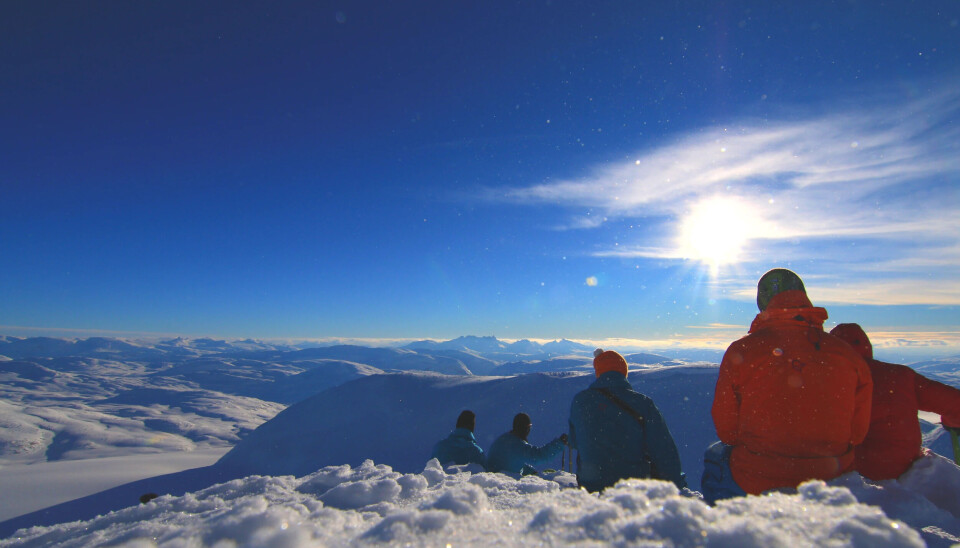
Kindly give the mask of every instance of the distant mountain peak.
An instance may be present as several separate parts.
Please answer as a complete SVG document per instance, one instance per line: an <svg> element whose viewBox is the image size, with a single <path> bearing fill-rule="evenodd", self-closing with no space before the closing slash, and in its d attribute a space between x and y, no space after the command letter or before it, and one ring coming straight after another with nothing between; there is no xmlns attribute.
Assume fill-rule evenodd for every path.
<svg viewBox="0 0 960 548"><path fill-rule="evenodd" d="M433 351L458 351L472 353L497 360L538 359L570 354L589 353L593 348L565 339L542 344L528 339L520 339L511 343L507 343L491 335L484 336L464 335L448 341L438 342L431 340L423 340L407 344L403 348L412 350Z"/></svg>

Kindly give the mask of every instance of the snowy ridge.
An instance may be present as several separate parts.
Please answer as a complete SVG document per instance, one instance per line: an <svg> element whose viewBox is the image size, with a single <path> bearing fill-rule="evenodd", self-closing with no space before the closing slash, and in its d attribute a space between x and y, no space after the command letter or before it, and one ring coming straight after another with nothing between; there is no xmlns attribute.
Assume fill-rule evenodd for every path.
<svg viewBox="0 0 960 548"><path fill-rule="evenodd" d="M469 352L499 361L545 359L563 355L576 354L592 356L592 347L564 339L552 341L544 344L524 339L510 343L504 342L492 336L479 337L475 336L463 336L452 340L441 342L427 340L412 342L403 347L408 349L433 351L438 350L451 350Z"/></svg>
<svg viewBox="0 0 960 548"><path fill-rule="evenodd" d="M229 468L234 476L254 474L303 475L327 465L339 463L358 464L367 458L405 472L421 469L435 442L451 430L459 411L471 408L477 415L476 437L481 447L489 447L493 440L511 427L513 416L520 411L528 413L534 422L530 442L542 445L567 430L570 403L574 395L592 382L594 375L534 374L509 377L482 377L464 378L418 373L406 373L366 377L337 387L289 407L241 441L217 465ZM630 379L636 389L654 398L675 434L685 471L699 470L706 445L690 442L714 437L709 411L718 368L714 367L678 367L631 372ZM553 467L560 467L559 457Z"/></svg>
<svg viewBox="0 0 960 548"><path fill-rule="evenodd" d="M50 358L74 356L87 357L100 357L116 359L135 359L139 360L167 358L190 357L231 352L261 350L292 350L295 348L284 345L275 345L249 340L235 341L231 342L211 339L188 339L180 338L158 341L145 341L100 337L72 340L59 338L41 337L22 338L12 337L3 337L0 341L0 354L14 358L34 358L45 357Z"/></svg>

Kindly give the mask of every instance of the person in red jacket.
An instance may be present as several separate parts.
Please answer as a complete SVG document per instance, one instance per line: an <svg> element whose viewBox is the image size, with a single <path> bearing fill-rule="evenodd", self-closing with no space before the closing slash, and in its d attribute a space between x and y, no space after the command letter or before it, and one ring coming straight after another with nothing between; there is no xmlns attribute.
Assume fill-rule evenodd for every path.
<svg viewBox="0 0 960 548"><path fill-rule="evenodd" d="M731 446L729 468L737 485L747 493L756 494L779 488L794 488L808 479L830 480L853 469L854 447L864 439L869 426L872 384L869 369L862 357L847 344L823 331L822 325L827 317L826 309L811 306L800 277L787 269L773 269L759 280L757 301L760 312L753 321L748 335L731 344L721 362L712 410L713 419L720 441Z"/></svg>
<svg viewBox="0 0 960 548"><path fill-rule="evenodd" d="M876 481L897 478L907 471L913 462L922 455L921 440L922 436L917 415L918 410L928 411L940 414L944 428L960 428L960 390L926 378L906 366L884 362L873 359L872 344L860 326L854 323L837 325L830 333L850 344L867 362L872 375L873 383L872 411L870 425L866 438L855 450L855 468L862 476Z"/></svg>

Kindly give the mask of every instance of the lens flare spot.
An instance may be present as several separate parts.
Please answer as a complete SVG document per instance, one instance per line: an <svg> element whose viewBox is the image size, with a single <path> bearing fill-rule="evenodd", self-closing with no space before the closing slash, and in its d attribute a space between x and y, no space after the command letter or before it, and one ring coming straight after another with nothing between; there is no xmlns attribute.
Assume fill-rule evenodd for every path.
<svg viewBox="0 0 960 548"><path fill-rule="evenodd" d="M783 350L779 348L775 348L773 351L773 355L777 357L779 357L783 355Z"/></svg>
<svg viewBox="0 0 960 548"><path fill-rule="evenodd" d="M591 287L595 287L597 286L599 282L597 277L595 276L591 276L587 277L585 282L587 286Z"/></svg>

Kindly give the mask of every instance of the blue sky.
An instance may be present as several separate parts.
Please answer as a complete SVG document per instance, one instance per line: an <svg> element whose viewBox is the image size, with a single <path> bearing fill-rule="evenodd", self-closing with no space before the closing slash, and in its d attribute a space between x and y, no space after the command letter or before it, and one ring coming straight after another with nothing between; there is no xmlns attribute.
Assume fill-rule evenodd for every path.
<svg viewBox="0 0 960 548"><path fill-rule="evenodd" d="M743 333L755 313L754 282L769 267L788 266L803 276L814 304L827 306L832 322L858 321L884 345L960 350L960 150L960 5L956 2L705 2L673 3L552 1L483 3L423 2L137 3L129 6L67 2L2 4L0 12L0 286L0 333L72 335L95 333L274 338L451 338L465 334L491 334L503 338L613 339L622 345L722 347Z"/></svg>

